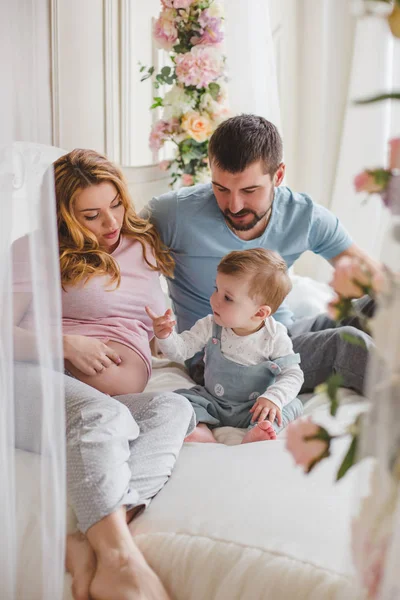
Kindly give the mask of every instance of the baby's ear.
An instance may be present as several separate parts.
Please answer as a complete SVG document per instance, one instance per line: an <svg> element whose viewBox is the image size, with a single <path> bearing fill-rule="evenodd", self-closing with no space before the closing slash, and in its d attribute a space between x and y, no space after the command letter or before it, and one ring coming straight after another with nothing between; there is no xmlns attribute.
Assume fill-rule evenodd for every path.
<svg viewBox="0 0 400 600"><path fill-rule="evenodd" d="M270 316L272 312L271 307L267 305L264 305L260 306L255 316L256 317L260 319L264 320Z"/></svg>

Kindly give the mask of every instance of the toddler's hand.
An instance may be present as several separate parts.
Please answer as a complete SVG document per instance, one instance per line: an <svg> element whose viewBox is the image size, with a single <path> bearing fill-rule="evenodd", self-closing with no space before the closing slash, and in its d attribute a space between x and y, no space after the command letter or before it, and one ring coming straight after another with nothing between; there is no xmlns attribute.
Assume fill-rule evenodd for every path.
<svg viewBox="0 0 400 600"><path fill-rule="evenodd" d="M165 339L169 337L173 330L176 323L176 321L172 319L172 310L170 309L167 310L163 316L157 316L147 305L145 308L147 314L151 319L153 323L154 333L157 338L161 339Z"/></svg>
<svg viewBox="0 0 400 600"><path fill-rule="evenodd" d="M260 395L249 412L253 414L252 418L252 422L268 420L272 423L276 420L279 426L283 425L282 424L282 420L281 411L276 404L266 398Z"/></svg>

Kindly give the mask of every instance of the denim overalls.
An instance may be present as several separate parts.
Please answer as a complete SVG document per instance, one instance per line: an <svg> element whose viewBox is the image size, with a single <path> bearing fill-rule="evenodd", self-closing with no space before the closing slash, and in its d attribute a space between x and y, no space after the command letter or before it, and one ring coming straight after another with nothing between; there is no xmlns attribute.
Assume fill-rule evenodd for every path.
<svg viewBox="0 0 400 600"><path fill-rule="evenodd" d="M185 396L191 403L195 411L197 423L205 423L212 427L225 426L244 428L255 426L251 422L252 415L249 411L257 399L268 387L274 383L276 376L280 374L281 368L293 364L298 364L300 360L299 354L294 354L255 365L245 366L226 358L221 351L221 326L213 323L213 336L207 343L205 350L205 357L204 386L197 385L193 388L175 390L179 394ZM303 411L303 406L301 400L295 398L282 409L282 428L291 421L299 417ZM281 430L275 421L274 426L276 430Z"/></svg>

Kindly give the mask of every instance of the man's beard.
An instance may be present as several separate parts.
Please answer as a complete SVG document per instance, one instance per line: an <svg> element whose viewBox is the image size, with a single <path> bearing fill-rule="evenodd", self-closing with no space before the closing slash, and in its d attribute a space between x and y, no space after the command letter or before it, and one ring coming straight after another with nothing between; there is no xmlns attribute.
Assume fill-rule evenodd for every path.
<svg viewBox="0 0 400 600"><path fill-rule="evenodd" d="M254 228L261 220L267 216L271 209L271 205L266 212L261 214L257 214L254 210L249 209L245 209L238 212L233 215L236 216L243 216L249 214L253 214L253 219L247 223L239 224L235 223L230 217L233 213L227 209L223 213L226 220L229 224L231 228L237 231L248 231Z"/></svg>

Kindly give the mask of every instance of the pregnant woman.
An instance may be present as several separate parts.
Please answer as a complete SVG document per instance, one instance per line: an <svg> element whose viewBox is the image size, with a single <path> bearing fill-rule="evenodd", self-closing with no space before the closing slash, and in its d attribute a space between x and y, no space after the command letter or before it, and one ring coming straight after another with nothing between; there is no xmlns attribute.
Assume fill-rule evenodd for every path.
<svg viewBox="0 0 400 600"><path fill-rule="evenodd" d="M68 497L77 517L80 533L69 536L67 546L67 567L73 577L73 593L76 600L103 600L166 599L167 595L161 583L134 543L127 524L163 486L171 473L184 439L194 428L194 414L188 402L159 398L154 402L148 394L142 394L151 373L150 341L153 336L152 324L144 309L147 304L157 313L164 310L159 274L172 275L173 261L151 224L137 216L130 202L125 181L120 170L103 156L91 150L74 150L54 163L61 279L62 327L66 375L50 374L55 377L64 377L67 438ZM26 261L26 237L14 243L14 338L16 361L26 361L16 382L16 399L21 398L21 411L28 388L30 406L36 406L35 418L40 419L40 387L34 364L27 367L26 362L33 361L35 354L29 277ZM17 432L18 447L28 447L27 432Z"/></svg>

